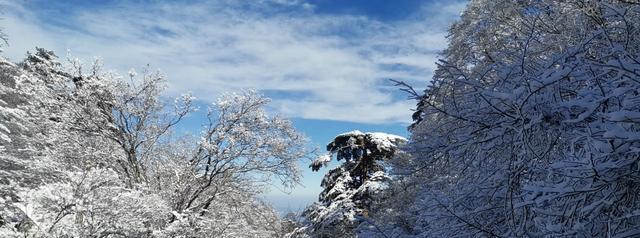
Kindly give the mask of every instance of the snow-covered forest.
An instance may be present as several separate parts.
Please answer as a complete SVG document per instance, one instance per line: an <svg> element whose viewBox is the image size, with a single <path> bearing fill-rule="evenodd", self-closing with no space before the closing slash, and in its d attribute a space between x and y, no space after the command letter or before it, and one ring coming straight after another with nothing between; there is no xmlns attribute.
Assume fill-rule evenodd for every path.
<svg viewBox="0 0 640 238"><path fill-rule="evenodd" d="M334 136L324 150L316 150L290 119L269 110L270 100L260 90L248 89L216 95L217 100L204 108L197 106L195 97L187 93L168 101L164 93L170 85L163 73L147 68L120 73L104 68L102 61L87 62L36 47L18 62L0 56L0 237L380 237L640 237L640 3L636 0L472 0L449 28L448 45L440 55L432 78L425 78L422 86L395 80L387 82L416 102L407 138L383 132L348 131ZM276 184L284 189L300 186L304 172L325 172L317 200L302 211L283 216L261 197ZM202 130L183 133L177 128L189 117L202 115ZM2 34L4 48L15 36Z"/></svg>

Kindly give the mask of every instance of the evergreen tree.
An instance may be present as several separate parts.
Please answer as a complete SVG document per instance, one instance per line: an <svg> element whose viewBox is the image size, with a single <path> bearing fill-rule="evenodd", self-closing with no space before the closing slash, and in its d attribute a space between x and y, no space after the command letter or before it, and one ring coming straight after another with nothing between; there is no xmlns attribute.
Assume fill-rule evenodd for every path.
<svg viewBox="0 0 640 238"><path fill-rule="evenodd" d="M327 146L328 154L324 155L313 161L310 167L313 171L318 171L321 167L326 166L334 154L338 161L344 161L340 166L329 171L324 177L321 184L323 190L319 196L319 201L307 208L302 214L305 219L305 225L288 235L292 237L349 237L355 235L355 229L361 222L362 218L366 218L372 205L379 199L379 195L390 178L386 173L383 163L398 153L398 146L406 142L404 138L383 133L363 133L359 131L352 131L337 136Z"/></svg>

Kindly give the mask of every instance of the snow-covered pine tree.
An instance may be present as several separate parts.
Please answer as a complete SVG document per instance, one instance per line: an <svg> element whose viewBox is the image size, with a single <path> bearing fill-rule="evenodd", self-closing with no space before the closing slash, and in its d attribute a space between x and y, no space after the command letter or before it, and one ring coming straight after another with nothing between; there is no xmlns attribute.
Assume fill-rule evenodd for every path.
<svg viewBox="0 0 640 238"><path fill-rule="evenodd" d="M326 146L329 153L314 160L309 167L315 172L329 163L334 155L338 161L344 161L340 166L331 170L324 176L321 185L324 189L319 196L319 201L308 207L303 213L304 220L302 226L288 236L292 237L351 237L355 235L355 229L361 222L362 218L368 216L368 210L378 197L377 195L384 189L386 183L390 178L385 172L383 162L392 158L398 151L398 147L407 141L403 137L382 133L363 133L359 131L351 131L337 136Z"/></svg>

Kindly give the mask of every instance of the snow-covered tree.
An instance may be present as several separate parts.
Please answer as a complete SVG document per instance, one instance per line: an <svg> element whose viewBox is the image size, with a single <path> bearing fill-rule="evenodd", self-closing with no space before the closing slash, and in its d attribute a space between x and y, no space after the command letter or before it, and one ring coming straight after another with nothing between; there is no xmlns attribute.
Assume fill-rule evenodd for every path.
<svg viewBox="0 0 640 238"><path fill-rule="evenodd" d="M421 97L408 151L413 157L402 170L411 173L403 184L415 196L412 202L401 202L405 219L384 227L378 236L481 236L504 237L547 236L598 237L628 237L640 234L639 166L640 152L638 120L640 99L640 5L632 1L491 1L477 0L470 3L459 21L451 27L450 45L443 55L430 86Z"/></svg>
<svg viewBox="0 0 640 238"><path fill-rule="evenodd" d="M290 121L277 116L273 117L267 115L264 107L269 100L252 91L246 91L239 94L229 94L222 97L208 110L208 122L197 143L179 148L175 148L169 157L156 162L149 175L150 183L168 197L175 212L171 220L171 227L187 234L197 234L206 228L212 236L222 236L233 237L243 233L251 237L270 237L281 232L277 217L270 207L257 200L256 196L265 191L272 182L279 182L284 186L292 186L299 181L300 177L297 161L306 156L306 139L294 130ZM200 223L186 222L194 220ZM188 223L194 226L185 227Z"/></svg>
<svg viewBox="0 0 640 238"><path fill-rule="evenodd" d="M334 155L338 161L345 160L340 166L329 171L324 177L321 184L323 190L319 196L319 201L306 208L302 215L305 219L302 226L288 235L292 237L350 237L355 236L355 228L368 216L369 210L379 198L379 194L385 187L390 178L385 172L384 162L392 158L398 151L399 145L404 144L407 140L399 136L382 133L363 133L359 131L352 131L336 136L332 142L327 145L328 154L321 156L312 162L310 168L315 171L328 164Z"/></svg>
<svg viewBox="0 0 640 238"><path fill-rule="evenodd" d="M18 194L23 190L34 189L44 184L68 179L65 172L74 167L81 165L83 161L92 160L89 156L83 159L73 156L82 151L91 151L89 144L98 145L99 141L78 140L79 136L70 125L62 121L70 121L75 112L83 111L89 108L77 103L70 77L56 57L52 52L37 48L34 54L29 53L24 61L16 65L2 59L2 86L0 90L2 101L0 111L4 136L0 147L4 148L2 155L2 172L0 178L3 187L9 187L1 190L2 204L0 218L5 223L0 230L27 231L29 227L33 227L34 221L15 205L23 200ZM82 143L72 143L72 138ZM100 148L108 149L108 146L99 145ZM99 153L91 153L97 157Z"/></svg>
<svg viewBox="0 0 640 238"><path fill-rule="evenodd" d="M117 143L127 157L117 160L118 165L127 178L129 186L146 181L146 164L151 162L153 151L166 134L170 133L175 125L195 109L192 105L193 97L188 94L176 98L171 108L167 108L159 96L165 88L165 77L158 72L151 72L146 68L142 74L141 78L137 78L137 74L133 69L128 72L129 81L117 81L113 95L113 104L105 106L112 112L109 119L113 127L106 136Z"/></svg>
<svg viewBox="0 0 640 238"><path fill-rule="evenodd" d="M87 67L76 59L61 63L52 51L38 49L19 65L0 59L0 162L0 236L65 237L273 237L282 235L283 230L276 212L257 197L274 181L293 187L300 179L296 161L306 155L305 138L296 131L288 120L278 116L269 116L264 109L269 100L251 90L224 96L209 109L207 122L200 138L175 136L174 126L193 109L190 95L178 97L170 108L166 106L161 95L165 80L161 74L144 72L139 79L132 70L127 79L103 70L97 61Z"/></svg>

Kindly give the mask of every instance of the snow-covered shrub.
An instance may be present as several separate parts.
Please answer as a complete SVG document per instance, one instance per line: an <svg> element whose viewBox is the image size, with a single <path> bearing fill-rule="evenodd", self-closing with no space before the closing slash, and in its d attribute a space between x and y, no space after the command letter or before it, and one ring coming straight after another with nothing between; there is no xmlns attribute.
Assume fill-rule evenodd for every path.
<svg viewBox="0 0 640 238"><path fill-rule="evenodd" d="M44 236L67 237L111 236L124 237L149 237L155 230L163 228L171 214L167 202L153 192L142 189L128 189L120 177L113 171L109 169L96 169L81 173L70 174L68 182L46 184L35 190L22 192L23 201L18 205L33 222L34 226L33 232Z"/></svg>

